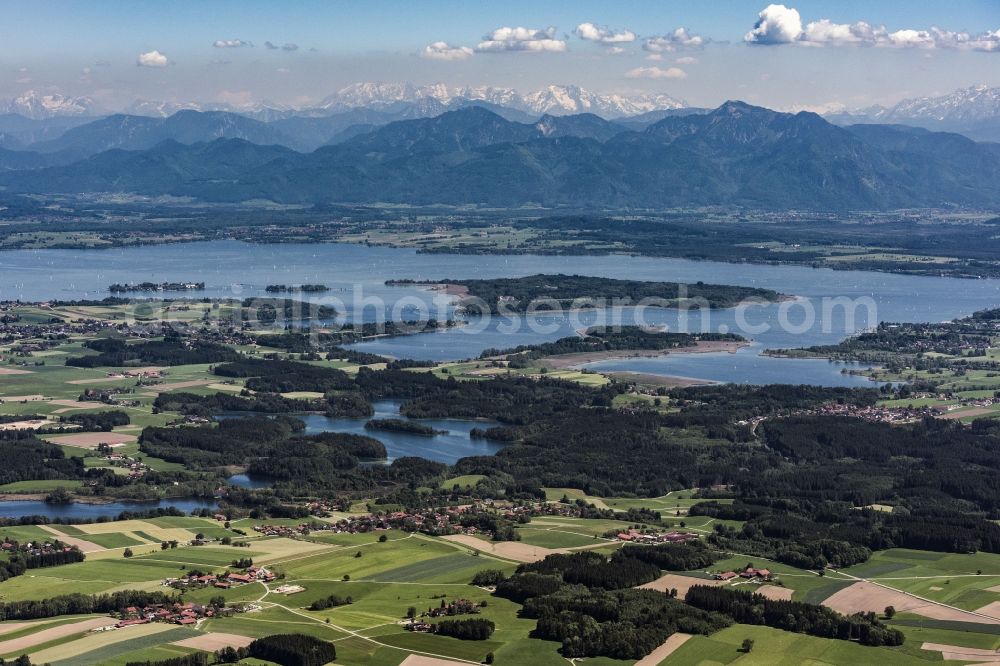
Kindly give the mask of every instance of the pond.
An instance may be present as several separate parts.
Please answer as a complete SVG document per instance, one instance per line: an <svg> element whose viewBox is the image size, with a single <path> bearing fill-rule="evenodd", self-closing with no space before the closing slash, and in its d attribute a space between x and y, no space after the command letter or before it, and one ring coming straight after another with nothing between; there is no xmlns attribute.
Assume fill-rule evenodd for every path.
<svg viewBox="0 0 1000 666"><path fill-rule="evenodd" d="M692 354L673 354L652 358L642 358L614 359L586 364L585 368L600 372L624 372L699 379L718 382L730 382L761 385L781 383L805 384L835 387L872 387L879 386L863 376L848 372L860 372L870 367L860 363L834 362L823 359L792 359L760 355L754 347L747 347L735 353L719 352Z"/></svg>
<svg viewBox="0 0 1000 666"><path fill-rule="evenodd" d="M374 416L362 418L332 418L317 414L298 414L292 415L306 423L305 434L316 434L326 432L336 432L363 435L377 439L385 445L388 458L383 461L365 461L369 464L389 463L400 457L414 456L451 465L462 457L494 455L504 444L469 437L471 430L477 427L483 429L497 425L494 421L483 420L437 419L410 419L400 414L401 400L381 400L373 402ZM387 430L369 430L364 427L370 418L411 420L444 432L430 436ZM265 477L240 474L227 479L234 485L251 488L269 487L273 482ZM216 418L231 418L247 414L223 414Z"/></svg>

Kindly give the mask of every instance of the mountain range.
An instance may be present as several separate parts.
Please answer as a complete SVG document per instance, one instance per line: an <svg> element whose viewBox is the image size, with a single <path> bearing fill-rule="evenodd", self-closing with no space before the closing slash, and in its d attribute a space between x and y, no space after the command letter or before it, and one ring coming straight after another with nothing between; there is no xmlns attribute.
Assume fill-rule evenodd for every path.
<svg viewBox="0 0 1000 666"><path fill-rule="evenodd" d="M373 202L632 208L721 205L774 209L863 210L911 207L988 207L1000 205L1000 145L980 144L959 135L891 125L866 124L840 127L813 113L782 113L737 102L728 102L710 111L669 114L638 129L591 114L549 115L531 123L513 121L480 106L465 107L433 117L395 121L378 127L369 127L310 152L298 152L282 145L261 145L268 137L256 134L273 123L235 122L213 114L190 112L151 124L126 122L132 129L118 146L140 145L164 136L164 127L200 123L221 137L188 145L172 137L136 151L114 147L69 164L42 167L7 165L18 170L0 174L0 185L9 192L70 193L109 191L194 197L202 200L236 202L260 198L286 203ZM41 158L71 151L77 146L56 143ZM79 136L86 125L65 134ZM0 152L0 162L11 157Z"/></svg>
<svg viewBox="0 0 1000 666"><path fill-rule="evenodd" d="M638 130L669 115L704 112L666 94L599 94L573 85L551 85L523 94L510 87L429 85L420 87L409 83L360 82L346 86L317 103L298 107L267 101L232 104L213 102L136 100L115 114L88 97L73 97L29 91L12 99L0 100L0 147L17 150L36 149L32 144L53 140L72 127L108 116L135 116L164 119L183 111L220 112L235 114L274 125L274 141L301 151L308 151L396 120L431 117L470 106L484 107L512 121L533 122L541 116L573 115L591 113ZM901 124L960 133L979 141L1000 141L1000 89L981 85L962 89L946 95L905 99L890 107L880 106L826 113L825 119L842 126L862 123ZM115 146L113 139L88 148L89 154ZM14 114L35 124L17 123ZM123 147L137 147L145 143L121 143ZM239 136L239 132L217 136ZM181 137L167 137L190 143ZM200 140L213 138L207 133Z"/></svg>
<svg viewBox="0 0 1000 666"><path fill-rule="evenodd" d="M511 88L499 87L452 87L442 84L418 87L411 84L359 83L346 87L322 101L318 107L325 109L341 110L351 108L380 108L402 103L416 103L427 100L438 102L446 109L456 105L463 106L468 102L482 102L523 112L530 115L562 115L584 113L592 113L608 119L635 115L657 110L684 108L687 104L666 94L620 95L595 93L576 86L550 85L523 95Z"/></svg>
<svg viewBox="0 0 1000 666"><path fill-rule="evenodd" d="M507 87L473 86L449 86L441 83L424 86L402 83L360 82L345 87L321 100L318 104L296 107L265 101L241 104L137 100L120 111L127 115L167 117L181 111L228 111L267 121L298 115L317 116L361 108L394 112L403 107L424 106L429 116L478 102L519 112L535 117L545 114L558 115L592 113L608 118L631 116L656 110L681 108L688 105L682 101L663 93L627 95L595 93L574 85L552 85L524 94ZM0 113L16 113L32 119L72 116L102 116L111 113L89 97L73 97L29 91L17 97L0 101Z"/></svg>
<svg viewBox="0 0 1000 666"><path fill-rule="evenodd" d="M958 132L979 141L1000 141L1000 88L980 85L955 91L946 95L905 99L890 107L875 106L853 112L835 114L827 117L832 121L852 124L861 122L910 125L938 131Z"/></svg>

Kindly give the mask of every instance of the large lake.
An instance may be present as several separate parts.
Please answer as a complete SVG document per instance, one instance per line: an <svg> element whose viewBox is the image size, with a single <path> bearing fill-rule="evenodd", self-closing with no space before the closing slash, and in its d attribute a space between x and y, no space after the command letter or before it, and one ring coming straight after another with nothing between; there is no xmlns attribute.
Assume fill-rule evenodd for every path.
<svg viewBox="0 0 1000 666"><path fill-rule="evenodd" d="M39 300L105 298L107 285L117 282L205 281L207 289L199 296L263 296L266 284L324 283L334 290L312 300L333 302L346 320L370 320L424 312L443 318L453 312L442 296L418 289L385 287L385 279L487 278L545 273L566 273L626 279L715 283L762 287L801 297L796 302L737 310L691 311L648 309L641 312L643 323L666 326L673 330L743 332L755 345L737 354L669 355L659 359L635 359L601 363L600 369L638 371L727 381L761 383L780 381L838 385L864 381L842 375L840 366L823 362L804 363L757 355L764 349L831 343L881 321L944 321L1000 304L1000 279L968 280L799 267L688 261L680 259L618 256L452 255L418 254L414 250L343 244L246 244L235 240L98 250L23 250L0 252L0 299ZM375 340L356 347L397 357L442 360L476 357L482 350L557 339L591 323L635 322L637 313L632 307L590 313L532 317L528 322L499 317L443 332ZM849 305L845 308L829 301L837 297Z"/></svg>

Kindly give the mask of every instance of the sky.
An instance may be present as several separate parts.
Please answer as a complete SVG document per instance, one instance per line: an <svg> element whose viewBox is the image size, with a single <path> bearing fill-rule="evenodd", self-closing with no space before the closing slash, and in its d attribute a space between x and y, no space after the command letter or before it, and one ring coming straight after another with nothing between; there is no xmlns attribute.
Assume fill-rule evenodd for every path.
<svg viewBox="0 0 1000 666"><path fill-rule="evenodd" d="M943 94L972 85L1000 86L1000 0L790 0L784 5L746 0L627 0L623 2L571 0L481 2L472 0L236 1L5 0L0 7L0 97L13 97L29 90L95 98L111 110L123 107L136 99L244 103L261 100L307 107L352 82L369 81L504 86L527 92L550 84L576 85L602 93L665 93L696 106L714 106L730 98L782 109L829 110L891 104L908 97Z"/></svg>

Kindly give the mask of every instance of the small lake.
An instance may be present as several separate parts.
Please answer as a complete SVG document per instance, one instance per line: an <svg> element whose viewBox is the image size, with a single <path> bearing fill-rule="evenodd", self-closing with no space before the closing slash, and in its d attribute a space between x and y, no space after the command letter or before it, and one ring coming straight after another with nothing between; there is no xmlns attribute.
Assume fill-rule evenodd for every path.
<svg viewBox="0 0 1000 666"><path fill-rule="evenodd" d="M825 359L792 359L760 355L757 348L748 347L733 353L668 354L660 357L615 359L591 363L584 366L588 369L600 372L624 372L683 377L689 377L718 382L731 382L747 384L775 384L779 383L806 384L833 387L876 387L880 385L863 376L849 374L843 371L861 371L870 367L863 364L844 362L832 362Z"/></svg>
<svg viewBox="0 0 1000 666"><path fill-rule="evenodd" d="M254 475L242 474L236 474L227 479L228 483L242 488L255 489L270 488L273 484L273 480L267 477Z"/></svg>
<svg viewBox="0 0 1000 666"><path fill-rule="evenodd" d="M101 504L89 504L76 502L65 504L53 504L38 500L22 500L0 501L0 518L19 518L23 516L45 516L51 519L96 519L102 517L114 517L125 511L137 512L148 511L159 508L173 507L186 513L204 508L214 509L217 505L215 501L198 498L178 498L147 502L116 502Z"/></svg>
<svg viewBox="0 0 1000 666"><path fill-rule="evenodd" d="M470 431L477 427L483 429L497 425L494 421L480 420L474 421L455 419L410 419L400 414L401 400L381 400L373 402L374 413L373 417L357 418L332 418L317 414L292 414L306 424L305 434L317 434L327 432L347 433L368 436L379 440L385 445L388 458L384 461L373 461L369 464L390 463L399 457L418 457L451 465L463 457L492 455L505 446L500 443L470 438ZM411 420L445 432L431 436L385 430L370 430L363 427L371 418ZM231 476L228 481L234 485L251 488L270 487L271 481L265 477L252 477L245 474ZM244 415L226 414L216 418L230 418Z"/></svg>

